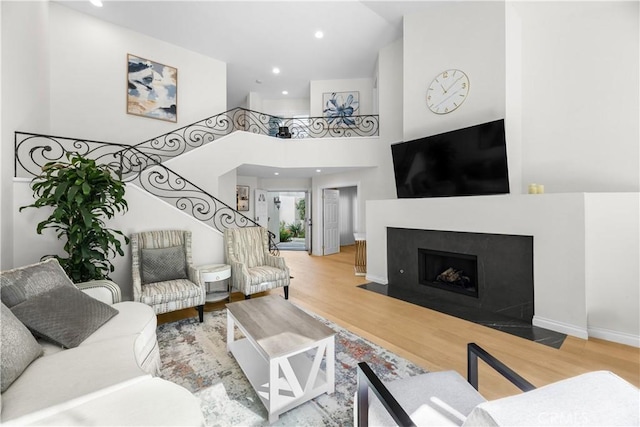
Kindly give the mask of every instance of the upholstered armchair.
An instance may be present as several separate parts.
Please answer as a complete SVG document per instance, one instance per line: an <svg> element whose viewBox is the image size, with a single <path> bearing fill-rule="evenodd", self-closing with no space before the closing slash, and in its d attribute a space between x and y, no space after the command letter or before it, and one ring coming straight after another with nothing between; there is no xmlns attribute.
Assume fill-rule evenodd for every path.
<svg viewBox="0 0 640 427"><path fill-rule="evenodd" d="M288 289L290 282L290 273L283 257L271 255L269 251L269 239L267 230L262 227L226 228L224 236L226 263L231 266L232 287L241 292L249 299L252 294L284 286L284 297L288 300Z"/></svg>
<svg viewBox="0 0 640 427"><path fill-rule="evenodd" d="M199 274L192 264L192 256L191 247L192 235L190 231L176 230L163 230L137 233L131 235L132 271L134 300L144 303L152 307L156 314L169 312L191 307L197 307L200 322L203 322L203 311L206 295L205 285L201 282Z"/></svg>
<svg viewBox="0 0 640 427"><path fill-rule="evenodd" d="M640 426L640 391L635 386L611 372L605 371L592 371L537 388L475 343L469 343L467 347L467 381L455 371L432 372L384 383L377 376L366 362L359 362L357 370L357 389L354 401L354 425L360 427L386 425L417 426L587 426ZM479 358L523 392L504 398L488 401L478 392L479 368Z"/></svg>

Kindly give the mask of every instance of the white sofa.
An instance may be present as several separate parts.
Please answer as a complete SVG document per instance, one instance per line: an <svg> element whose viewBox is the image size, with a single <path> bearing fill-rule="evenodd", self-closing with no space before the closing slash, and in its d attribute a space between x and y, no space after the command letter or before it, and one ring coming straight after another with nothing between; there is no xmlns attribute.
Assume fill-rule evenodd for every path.
<svg viewBox="0 0 640 427"><path fill-rule="evenodd" d="M35 358L2 393L0 420L5 425L203 425L204 421L199 400L183 387L154 376L159 373L160 361L156 332L156 316L150 306L135 302L120 302L120 289L109 281L97 281L77 285L84 293L115 308L119 312L75 347L63 349L41 339L36 343L42 347L41 355ZM5 367L5 352L10 353L17 340L8 326L18 320L4 303L10 293L10 280L36 266L41 267L41 263L2 273L2 347L3 375ZM46 266L46 268L59 268L59 264ZM36 353L41 352L34 346Z"/></svg>

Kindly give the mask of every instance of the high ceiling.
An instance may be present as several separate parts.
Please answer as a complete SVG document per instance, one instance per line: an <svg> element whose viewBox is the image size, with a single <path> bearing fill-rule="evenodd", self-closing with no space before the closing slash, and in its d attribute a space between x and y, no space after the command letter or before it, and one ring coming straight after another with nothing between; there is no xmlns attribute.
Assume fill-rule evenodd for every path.
<svg viewBox="0 0 640 427"><path fill-rule="evenodd" d="M242 105L249 92L258 92L263 99L309 98L309 81L314 80L368 78L373 77L378 50L402 36L402 15L426 9L436 3L428 1L226 1L117 1L103 0L103 8L94 7L89 1L56 1L60 4L101 19L214 58L227 63L227 105L229 109ZM319 30L325 34L321 40L313 35ZM271 72L276 66L282 71L277 75ZM285 89L289 95L281 94Z"/></svg>
<svg viewBox="0 0 640 427"><path fill-rule="evenodd" d="M227 109L243 105L249 92L257 92L264 100L309 98L310 80L321 80L373 78L378 53L381 48L402 37L402 17L407 14L419 12L438 3L430 1L362 1L352 0L330 1L137 1L103 0L103 7L95 7L87 0L53 0L60 4L103 20L211 57L227 63ZM275 178L297 178L344 172L350 168L325 168L319 172L314 168L277 168L253 165L244 165L238 168L239 175ZM323 39L315 38L316 31L323 31ZM276 66L281 70L277 75L271 71Z"/></svg>

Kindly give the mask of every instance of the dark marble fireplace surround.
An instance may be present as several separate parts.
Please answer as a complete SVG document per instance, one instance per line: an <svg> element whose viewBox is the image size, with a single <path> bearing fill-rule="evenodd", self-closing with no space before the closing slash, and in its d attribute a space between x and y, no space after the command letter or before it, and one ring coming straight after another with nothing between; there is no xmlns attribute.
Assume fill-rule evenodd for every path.
<svg viewBox="0 0 640 427"><path fill-rule="evenodd" d="M396 291L408 291L441 301L448 305L473 308L521 320L531 324L534 313L533 250L533 236L527 236L397 228L387 228L388 285L390 294ZM477 257L477 297L421 284L419 276L419 253L421 249L469 255Z"/></svg>

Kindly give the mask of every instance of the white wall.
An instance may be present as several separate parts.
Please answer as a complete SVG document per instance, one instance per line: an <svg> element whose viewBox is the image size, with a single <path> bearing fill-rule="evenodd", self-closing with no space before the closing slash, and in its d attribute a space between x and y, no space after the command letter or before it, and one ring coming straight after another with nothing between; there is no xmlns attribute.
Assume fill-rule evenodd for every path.
<svg viewBox="0 0 640 427"><path fill-rule="evenodd" d="M0 182L0 227L1 269L8 269L14 266L13 248L12 244L15 227L13 223L15 213L13 209L13 191L12 178L14 174L14 132L18 130L45 133L49 133L49 53L47 48L49 28L48 14L50 2L0 2L1 11L2 57L2 81L1 147L0 151L1 163Z"/></svg>
<svg viewBox="0 0 640 427"><path fill-rule="evenodd" d="M640 294L639 280L640 276L640 227L640 194L627 193L622 197L616 193L601 193L599 194L586 194L585 242L586 248L585 258L586 272L587 307L589 331L589 336L610 340L617 336L616 341L640 347L640 312L639 308Z"/></svg>
<svg viewBox="0 0 640 427"><path fill-rule="evenodd" d="M380 114L381 118L380 123L380 139L388 144L403 141L403 135L404 105L403 88L403 84L404 40L400 39L385 47L379 52L377 66L377 88L376 92L378 100L377 106L379 110L374 114ZM381 165L385 168L391 167L391 178L393 178L393 174L390 150L387 161Z"/></svg>
<svg viewBox="0 0 640 427"><path fill-rule="evenodd" d="M404 109L404 141L410 140L505 117L505 11L503 2L439 2L430 7L428 12L404 16ZM429 110L426 103L426 91L433 78L447 69L460 69L466 73L470 82L469 95L463 104L456 110L448 114L438 115Z"/></svg>
<svg viewBox="0 0 640 427"><path fill-rule="evenodd" d="M50 72L51 86L51 121L53 134L121 143L137 143L222 112L226 110L226 63L97 19L51 2L49 45L51 60ZM175 123L126 114L127 81L126 76L128 53L177 68L178 72L177 103L179 123Z"/></svg>
<svg viewBox="0 0 640 427"><path fill-rule="evenodd" d="M236 170L232 170L227 173L217 177L218 183L218 191L215 196L221 201L231 207L235 209L237 205L236 191L236 187L238 180Z"/></svg>
<svg viewBox="0 0 640 427"><path fill-rule="evenodd" d="M246 102L247 104L246 108L253 111L264 112L262 96L256 92L249 92L246 98Z"/></svg>
<svg viewBox="0 0 640 427"><path fill-rule="evenodd" d="M310 100L309 111L311 117L322 117L324 108L323 101L323 94L335 92L359 91L359 108L355 115L368 115L373 114L373 78L362 78L360 79L328 80L314 80L310 82Z"/></svg>
<svg viewBox="0 0 640 427"><path fill-rule="evenodd" d="M311 189L311 178L293 178L289 179L285 178L277 179L279 178L259 178L258 181L259 188L271 191L307 191Z"/></svg>
<svg viewBox="0 0 640 427"><path fill-rule="evenodd" d="M510 189L511 194L527 194L527 185L522 182L522 65L522 23L513 2L507 2L505 8L505 27L506 39L505 43L506 67L505 85L506 89L505 102L505 137L508 144L507 154Z"/></svg>
<svg viewBox="0 0 640 427"><path fill-rule="evenodd" d="M514 195L374 201L367 202L367 279L381 283L387 283L387 227L412 228L451 231L524 235L534 236L534 325L585 338L589 336L591 326L605 339L640 346L638 283L638 258L640 242L638 224L639 196L633 193L595 194L570 193L572 194Z"/></svg>
<svg viewBox="0 0 640 427"><path fill-rule="evenodd" d="M222 233L208 226L133 185L126 185L126 198L129 209L124 215L118 215L107 222L107 226L121 231L126 235L136 232L164 229L183 229L192 231L192 251L194 265L199 265L224 262L224 258ZM38 262L43 255L54 254L64 255L62 248L64 243L58 240L53 232L47 230L41 235L36 234L36 225L49 215L50 210L44 209L28 208L15 216L15 227L21 232L13 237L15 265L19 266ZM130 245L123 245L125 255L112 260L116 271L110 277L120 286L124 300L131 300L133 296L131 274L131 262ZM14 185L14 207L16 211L22 206L33 203L33 196L27 179L16 179Z"/></svg>
<svg viewBox="0 0 640 427"><path fill-rule="evenodd" d="M522 123L522 172L523 186L530 182L543 183L547 192L593 192L640 191L640 126L639 91L640 43L639 2L585 2L516 2L513 6L521 21ZM516 62L520 58L509 58Z"/></svg>
<svg viewBox="0 0 640 427"><path fill-rule="evenodd" d="M250 110L285 118L292 118L299 115L309 115L309 99L305 98L271 99L263 99L259 93L251 91L247 97L248 109Z"/></svg>
<svg viewBox="0 0 640 427"><path fill-rule="evenodd" d="M262 103L264 109L255 111L263 112L272 115L285 118L293 118L294 116L305 115L309 116L309 99L305 98L296 98L292 99L264 99Z"/></svg>

